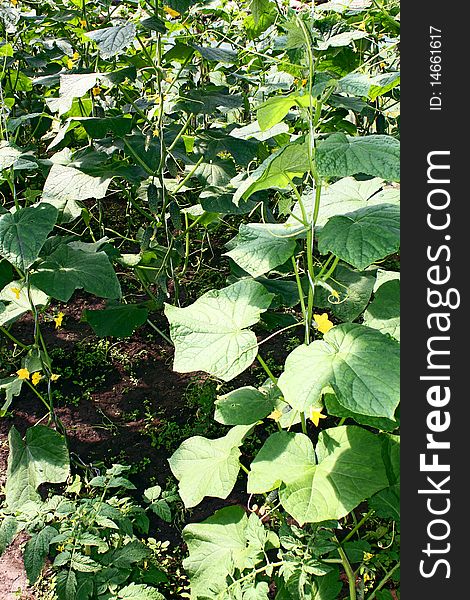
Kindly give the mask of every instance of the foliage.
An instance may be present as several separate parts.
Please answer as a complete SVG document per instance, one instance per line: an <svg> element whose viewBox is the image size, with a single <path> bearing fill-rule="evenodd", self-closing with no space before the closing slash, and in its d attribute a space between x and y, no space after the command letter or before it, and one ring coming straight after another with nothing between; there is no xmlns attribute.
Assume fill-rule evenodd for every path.
<svg viewBox="0 0 470 600"><path fill-rule="evenodd" d="M204 428L217 439L193 434L168 459L187 510L212 497L226 500L237 486L249 495L248 510L228 505L182 531L190 555L183 562L191 581L191 598L247 600L333 599L343 592L338 564L347 576L351 600L369 588L379 569L386 582L398 569L397 556L370 569L361 529L380 517L393 532L398 518L398 471L399 279L380 266L399 252L399 80L398 65L399 7L395 1L305 3L264 0L168 1L48 0L40 5L22 1L0 4L1 47L0 210L0 331L17 352L0 379L0 391L5 394L2 416L27 393L41 400L48 423L29 428L24 439L12 428L4 520L0 532L2 549L23 528L32 535L25 548L25 564L31 582L38 578L47 555L53 556L59 600L160 599L158 566L149 574L140 568L149 554L134 532L147 532L146 514L120 492L133 488L118 465L66 494L42 502L38 487L66 481L70 468L64 428L55 410L60 362L45 342L45 327L60 328L77 293L100 299L98 308L83 310L82 320L98 338L127 338L147 325L174 348L173 369L179 373L202 371L225 386L215 401L214 424ZM276 335L295 328L299 342L285 352L285 364L272 369L263 356L263 327ZM144 501L161 519L170 520L172 496L154 485L146 491ZM252 373L255 360L269 379L260 386ZM19 320L32 319L31 337L23 338ZM366 502L368 509L356 526L354 522ZM216 284L200 291L202 279Z"/></svg>

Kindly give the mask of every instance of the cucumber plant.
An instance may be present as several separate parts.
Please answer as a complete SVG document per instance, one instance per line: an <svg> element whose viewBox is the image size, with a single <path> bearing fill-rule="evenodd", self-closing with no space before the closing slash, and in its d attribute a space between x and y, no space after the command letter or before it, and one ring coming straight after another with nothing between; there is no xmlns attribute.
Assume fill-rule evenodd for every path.
<svg viewBox="0 0 470 600"><path fill-rule="evenodd" d="M355 536L375 518L399 523L399 273L396 268L399 245L399 76L398 67L399 5L393 0L310 3L265 0L200 2L147 0L108 1L48 0L41 5L20 0L0 6L1 113L0 146L0 333L15 347L15 367L1 370L2 417L29 391L41 400L49 423L29 429L25 441L13 430L6 503L23 512L22 502L36 502L39 484L64 484L69 472L65 429L54 411L53 390L57 377L43 330L49 322L59 328L76 291L107 300L104 308L83 310L82 319L98 337L127 338L141 327L149 327L174 348L173 370L182 373L201 371L222 383L213 418L228 430L221 438L189 437L168 459L186 509L191 509L211 497L227 500L238 481L250 499L247 507L225 506L203 522L188 524L182 533L190 554L185 560L193 599L332 599L342 597L342 574L351 600L380 598L399 564L395 559L375 582L367 562L371 544ZM59 599L155 598L134 580L126 594L96 584L58 586ZM270 368L263 344L284 332L296 333L300 343L288 350L282 368ZM195 282L216 271L222 284L199 295ZM35 437L60 436L61 456L53 456ZM261 386L250 373L254 363L267 375ZM24 338L17 322L30 318L31 336ZM39 455L25 466L28 443ZM170 331L157 318L163 311ZM47 554L52 538L41 542ZM4 525L14 535L13 520ZM271 333L260 340L262 327Z"/></svg>

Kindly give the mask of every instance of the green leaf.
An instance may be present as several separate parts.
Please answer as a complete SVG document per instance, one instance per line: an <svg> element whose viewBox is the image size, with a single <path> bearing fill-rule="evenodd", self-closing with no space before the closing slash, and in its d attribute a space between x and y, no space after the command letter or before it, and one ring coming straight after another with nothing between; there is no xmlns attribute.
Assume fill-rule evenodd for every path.
<svg viewBox="0 0 470 600"><path fill-rule="evenodd" d="M386 469L388 480L390 485L373 496L369 502L370 508L374 509L379 517L393 519L400 522L400 440L399 436L387 434L383 436L382 447L382 456Z"/></svg>
<svg viewBox="0 0 470 600"><path fill-rule="evenodd" d="M148 174L153 176L157 169L161 159L160 145L146 136L139 133L130 135L123 138L124 148L125 153L139 164Z"/></svg>
<svg viewBox="0 0 470 600"><path fill-rule="evenodd" d="M101 569L101 565L100 565L88 556L75 552L71 558L70 564L71 568L78 572L87 573L91 573L99 571Z"/></svg>
<svg viewBox="0 0 470 600"><path fill-rule="evenodd" d="M274 408L274 400L273 396L262 392L250 386L246 386L232 391L224 395L218 397L215 403L215 411L214 418L216 421L225 425L251 425L264 418L271 413Z"/></svg>
<svg viewBox="0 0 470 600"><path fill-rule="evenodd" d="M121 600L164 600L164 596L162 596L156 589L143 584L130 583L132 584L126 586L119 591L117 597Z"/></svg>
<svg viewBox="0 0 470 600"><path fill-rule="evenodd" d="M314 450L311 440L303 433L282 432L273 433L266 441L256 456L250 467L250 472L248 476L247 492L255 494L267 492L277 488L283 483L289 483L296 480L303 472L316 463Z"/></svg>
<svg viewBox="0 0 470 600"><path fill-rule="evenodd" d="M319 143L316 154L316 162L320 174L326 177L343 177L361 173L382 178L391 181L400 181L400 142L394 138L384 135L372 135L364 137L353 137L340 133L335 133Z"/></svg>
<svg viewBox="0 0 470 600"><path fill-rule="evenodd" d="M4 391L6 395L6 399L3 405L0 409L0 417L4 417L14 397L18 396L21 392L23 381L14 375L13 377L7 377L9 378L0 379L0 391ZM0 318L0 324L1 322L1 316Z"/></svg>
<svg viewBox="0 0 470 600"><path fill-rule="evenodd" d="M217 111L226 112L238 108L243 105L243 96L240 94L229 94L229 89L221 86L214 86L201 89L200 88L186 92L183 97L179 100L177 105L178 109L188 113L212 115Z"/></svg>
<svg viewBox="0 0 470 600"><path fill-rule="evenodd" d="M233 50L228 48L214 47L204 47L193 44L192 47L205 59L209 61L218 62L229 64L235 64L237 61L237 52Z"/></svg>
<svg viewBox="0 0 470 600"><path fill-rule="evenodd" d="M235 575L235 568L244 568L246 559L246 531L248 520L244 510L238 506L232 506L221 509L202 523L187 525L183 531L183 537L189 551L189 557L183 561L183 565L190 578L191 584L191 593L193 598L216 598L218 593L224 592L228 586L227 577Z"/></svg>
<svg viewBox="0 0 470 600"><path fill-rule="evenodd" d="M291 94L287 96L276 96L272 97L257 107L257 118L261 131L265 131L268 130L281 122L291 109L295 104L296 106L297 94Z"/></svg>
<svg viewBox="0 0 470 600"><path fill-rule="evenodd" d="M299 477L280 488L280 500L284 508L302 525L306 522L320 522L325 520L342 518L363 501L387 485L387 479L381 453L381 443L377 436L356 426L341 426L320 432L316 449L318 464L312 464L302 472L298 472ZM282 457L277 457L281 463Z"/></svg>
<svg viewBox="0 0 470 600"><path fill-rule="evenodd" d="M400 84L400 76L399 72L391 72L372 76L361 73L350 73L338 81L339 90L346 93L356 96L368 97L369 99L374 100L378 97L386 93L395 87Z"/></svg>
<svg viewBox="0 0 470 600"><path fill-rule="evenodd" d="M79 122L91 138L98 139L104 138L109 130L116 135L116 137L121 138L130 133L132 125L132 119L125 117L105 117L101 118L93 117L84 117L80 118L74 118L73 121Z"/></svg>
<svg viewBox="0 0 470 600"><path fill-rule="evenodd" d="M236 426L229 431L226 436L214 440L198 436L191 437L182 443L169 460L170 467L174 475L179 480L179 493L187 509L198 505L207 495L224 499L228 497L234 486L240 469L239 458L241 454L239 447L248 433L252 430L252 425L248 426Z"/></svg>
<svg viewBox="0 0 470 600"><path fill-rule="evenodd" d="M128 304L111 306L101 310L85 310L82 317L92 328L96 335L100 337L105 337L109 336L121 338L131 336L137 328L143 325L146 321L148 317L148 310L144 307L137 305Z"/></svg>
<svg viewBox="0 0 470 600"><path fill-rule="evenodd" d="M68 452L65 440L61 435L45 426L38 425L27 430L25 440L22 439L15 427L11 428L9 436L10 451L8 460L7 479L5 489L7 505L14 510L29 500L35 501L40 498L36 491L39 485L43 483L63 483L69 475L69 461Z"/></svg>
<svg viewBox="0 0 470 600"><path fill-rule="evenodd" d="M250 4L250 14L245 18L243 23L248 39L252 40L257 38L275 22L277 11L275 4L267 0L252 0Z"/></svg>
<svg viewBox="0 0 470 600"><path fill-rule="evenodd" d="M344 418L353 418L358 424L376 428L383 431L393 431L399 427L399 423L397 421L382 417L374 417L372 416L359 414L347 409L339 403L335 395L327 392L324 397L325 406L328 414Z"/></svg>
<svg viewBox="0 0 470 600"><path fill-rule="evenodd" d="M59 210L60 217L62 222L68 222L78 217L81 213L81 209L77 202L92 198L100 199L106 196L107 190L112 178L108 177L94 177L80 171L72 167L54 164L51 169L45 182L41 201L50 203Z"/></svg>
<svg viewBox="0 0 470 600"><path fill-rule="evenodd" d="M340 298L340 302L331 295L331 291L317 285L314 298L316 307L325 308L329 310L338 319L343 322L350 321L354 321L363 311L369 302L375 282L375 278L374 273L370 271L360 272L354 270L344 265L338 265L334 272L326 282L334 290L338 292Z"/></svg>
<svg viewBox="0 0 470 600"><path fill-rule="evenodd" d="M232 178L236 175L236 171L234 163L230 160L217 159L209 162L202 162L195 171L194 174L205 186L211 186L222 187L228 184Z"/></svg>
<svg viewBox="0 0 470 600"><path fill-rule="evenodd" d="M13 213L7 213L0 216L0 256L4 257L21 271L26 271L38 257L41 249L45 242L48 235L52 230L56 222L57 216L57 209L50 204L44 203L38 205L19 209Z"/></svg>
<svg viewBox="0 0 470 600"><path fill-rule="evenodd" d="M228 191L227 188L207 187L202 192L199 198L202 208L206 211L210 213L235 214L245 214L251 212L256 205L256 203L250 200L246 201L240 200L237 206L233 201L233 191Z"/></svg>
<svg viewBox="0 0 470 600"><path fill-rule="evenodd" d="M0 525L0 556L4 553L13 540L17 532L19 527L16 518L9 516L7 516L2 518Z"/></svg>
<svg viewBox="0 0 470 600"><path fill-rule="evenodd" d="M136 25L132 22L131 22L86 33L87 37L92 40L98 45L99 53L104 60L118 55L120 52L134 41L136 33Z"/></svg>
<svg viewBox="0 0 470 600"><path fill-rule="evenodd" d="M81 288L90 293L102 298L118 298L121 294L120 286L113 268L105 252L91 253L73 249L64 243L45 260L31 276L31 281L40 289L52 297L65 302L69 300L75 290Z"/></svg>
<svg viewBox="0 0 470 600"><path fill-rule="evenodd" d="M390 338L374 330L359 324L347 323L333 328L324 336L323 340L300 346L290 353L286 360L285 369L279 378L278 385L288 403L299 411L305 411L311 406L319 406L322 391L329 386L333 387L340 404L351 411L361 414L379 417L386 417L392 420L399 401L399 344Z"/></svg>
<svg viewBox="0 0 470 600"><path fill-rule="evenodd" d="M318 249L321 254L332 253L346 262L361 270L378 260L398 251L400 242L400 210L398 205L392 204L380 204L373 206L368 206L345 215L332 217L319 233L318 238Z"/></svg>
<svg viewBox="0 0 470 600"><path fill-rule="evenodd" d="M61 570L57 575L56 590L59 600L77 600L76 596L77 590L77 580L76 575L73 570L66 569L68 570Z"/></svg>
<svg viewBox="0 0 470 600"><path fill-rule="evenodd" d="M30 585L33 585L39 577L45 564L45 560L49 553L49 545L51 540L57 535L57 530L53 527L47 526L36 533L33 534L26 544L24 551L24 564Z"/></svg>
<svg viewBox="0 0 470 600"><path fill-rule="evenodd" d="M366 37L368 34L367 32L358 30L354 30L350 31L347 31L331 36L326 40L322 42L318 42L317 46L319 50L326 50L331 47L333 48L337 48L350 45L352 41Z"/></svg>
<svg viewBox="0 0 470 600"><path fill-rule="evenodd" d="M323 576L315 576L312 581L311 600L337 600L338 597L342 588L342 583L339 578L339 574L337 569L335 569Z"/></svg>
<svg viewBox="0 0 470 600"><path fill-rule="evenodd" d="M217 291L212 290L203 295L191 305L185 308L180 308L165 304L165 314L170 323L170 333L175 346L174 370L178 372L193 372L199 370L207 372L228 382L245 370L255 359L258 349L256 335L247 328L259 321L261 315L270 305L273 295L268 293L262 285L252 280L241 280L232 285Z"/></svg>
<svg viewBox="0 0 470 600"><path fill-rule="evenodd" d="M288 260L293 255L296 245L296 240L286 236L285 226L281 224L248 223L240 225L239 233L232 243L229 252L224 254L231 258L245 271L254 277L259 277Z"/></svg>
<svg viewBox="0 0 470 600"><path fill-rule="evenodd" d="M240 198L247 200L251 195L257 191L273 188L285 188L289 186L292 179L296 177L302 177L309 169L308 144L304 141L290 143L269 156L243 183L234 195L234 202L238 202Z"/></svg>
<svg viewBox="0 0 470 600"><path fill-rule="evenodd" d="M0 325L8 325L16 321L23 314L31 310L31 302L37 307L46 305L49 299L47 295L33 286L31 286L28 295L28 288L25 281L13 281L5 286L0 293L0 301L8 302L3 311L0 308Z"/></svg>
<svg viewBox="0 0 470 600"><path fill-rule="evenodd" d="M364 324L370 327L378 330L382 333L390 335L397 340L400 340L400 279L393 279L382 284L375 293L374 299L370 304L364 314Z"/></svg>

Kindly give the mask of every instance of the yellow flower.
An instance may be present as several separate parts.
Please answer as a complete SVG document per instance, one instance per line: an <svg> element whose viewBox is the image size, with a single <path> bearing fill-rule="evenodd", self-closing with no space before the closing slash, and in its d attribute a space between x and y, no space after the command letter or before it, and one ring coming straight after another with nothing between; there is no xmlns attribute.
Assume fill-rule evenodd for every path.
<svg viewBox="0 0 470 600"><path fill-rule="evenodd" d="M61 375L57 374L52 373L50 377L51 381L53 382L57 381L60 377L60 376Z"/></svg>
<svg viewBox="0 0 470 600"><path fill-rule="evenodd" d="M59 312L57 315L53 320L54 320L56 329L59 329L62 325L63 317L65 316L63 312Z"/></svg>
<svg viewBox="0 0 470 600"><path fill-rule="evenodd" d="M272 419L276 422L278 422L282 416L283 413L277 409L274 409L268 416L267 418Z"/></svg>
<svg viewBox="0 0 470 600"><path fill-rule="evenodd" d="M372 579L371 575L367 572L365 572L363 576L363 579L365 583L368 581L372 580Z"/></svg>
<svg viewBox="0 0 470 600"><path fill-rule="evenodd" d="M322 415L323 407L319 408L313 407L311 407L309 411L309 417L310 419L317 428L318 428L320 419L324 419L328 416L323 414Z"/></svg>
<svg viewBox="0 0 470 600"><path fill-rule="evenodd" d="M69 58L67 61L67 67L70 71L73 68L74 64L73 60Z"/></svg>
<svg viewBox="0 0 470 600"><path fill-rule="evenodd" d="M25 379L29 379L30 374L27 368L20 368L16 373L18 377L18 378L23 380Z"/></svg>
<svg viewBox="0 0 470 600"><path fill-rule="evenodd" d="M92 88L92 93L95 97L100 95L101 93L101 88L98 86L96 86Z"/></svg>
<svg viewBox="0 0 470 600"><path fill-rule="evenodd" d="M42 378L42 375L38 372L34 372L31 378L31 380L34 386L36 386Z"/></svg>
<svg viewBox="0 0 470 600"><path fill-rule="evenodd" d="M12 286L11 291L14 293L17 300L20 298L20 294L21 290L19 288L13 287Z"/></svg>
<svg viewBox="0 0 470 600"><path fill-rule="evenodd" d="M304 87L306 85L308 80L306 79L302 79L302 83L301 81L302 87Z"/></svg>
<svg viewBox="0 0 470 600"><path fill-rule="evenodd" d="M79 21L81 26L84 28L87 26L86 20L80 19L80 21Z"/></svg>
<svg viewBox="0 0 470 600"><path fill-rule="evenodd" d="M339 300L340 297L338 292L336 290L332 290L331 294L334 298Z"/></svg>
<svg viewBox="0 0 470 600"><path fill-rule="evenodd" d="M18 2L18 0L10 0L10 1L13 6L17 6Z"/></svg>
<svg viewBox="0 0 470 600"><path fill-rule="evenodd" d="M177 11L168 6L164 6L163 8L164 12L168 14L170 17L175 18L179 17L180 15L181 14Z"/></svg>
<svg viewBox="0 0 470 600"><path fill-rule="evenodd" d="M325 334L334 326L333 324L329 319L327 313L324 313L320 315L318 314L314 314L313 317L317 326L318 330L322 333Z"/></svg>
<svg viewBox="0 0 470 600"><path fill-rule="evenodd" d="M366 552L364 554L364 561L367 561L371 559L374 555L372 553Z"/></svg>
<svg viewBox="0 0 470 600"><path fill-rule="evenodd" d="M75 51L72 57L72 60L76 61L78 60L80 56L78 52Z"/></svg>

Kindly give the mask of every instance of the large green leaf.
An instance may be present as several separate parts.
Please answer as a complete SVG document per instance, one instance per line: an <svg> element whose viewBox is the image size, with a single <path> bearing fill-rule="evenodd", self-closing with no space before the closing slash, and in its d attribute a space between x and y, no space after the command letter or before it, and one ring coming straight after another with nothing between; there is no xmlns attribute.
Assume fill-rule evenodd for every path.
<svg viewBox="0 0 470 600"><path fill-rule="evenodd" d="M117 597L120 600L164 600L164 596L158 592L155 588L142 584L131 583L131 584L126 586L119 591Z"/></svg>
<svg viewBox="0 0 470 600"><path fill-rule="evenodd" d="M325 520L342 518L363 501L388 485L387 477L383 461L381 440L374 434L355 426L343 426L321 431L315 451L317 456L318 464L313 464L298 472L298 477L282 486L280 490L280 499L283 506L301 525L307 522L320 522ZM284 457L281 453L270 467L273 471L282 463Z"/></svg>
<svg viewBox="0 0 470 600"><path fill-rule="evenodd" d="M24 564L30 585L33 585L39 577L45 564L45 560L49 553L49 546L50 542L58 533L55 527L47 526L36 533L34 533L27 543L24 550Z"/></svg>
<svg viewBox="0 0 470 600"><path fill-rule="evenodd" d="M400 74L397 72L391 72L372 76L360 73L350 73L338 81L339 90L355 96L365 96L373 100L389 91L400 84Z"/></svg>
<svg viewBox="0 0 470 600"><path fill-rule="evenodd" d="M62 221L68 222L78 217L81 213L81 209L77 202L92 198L100 199L105 197L110 182L112 178L108 177L95 177L82 172L72 167L56 164L54 164L51 169L45 182L43 191L42 200L53 205L58 209Z"/></svg>
<svg viewBox="0 0 470 600"><path fill-rule="evenodd" d="M332 289L338 293L340 300L334 298L329 290L317 285L314 298L315 302L315 306L328 309L337 318L342 321L354 321L363 311L370 299L375 281L374 272L370 271L360 272L354 270L344 265L338 265L334 272L326 282Z"/></svg>
<svg viewBox="0 0 470 600"><path fill-rule="evenodd" d="M198 436L192 437L184 441L171 457L169 463L172 471L179 482L179 493L186 507L190 508L197 505L208 495L225 499L231 492L236 481L240 467L239 458L241 454L239 447L252 428L252 424L248 426L236 426L229 431L226 436L214 440Z"/></svg>
<svg viewBox="0 0 470 600"><path fill-rule="evenodd" d="M347 409L339 403L335 395L331 393L326 393L324 396L324 403L328 414L342 418L351 418L358 424L376 428L383 431L394 431L399 427L399 423L397 420L393 420L383 417L375 417L373 416L360 414Z"/></svg>
<svg viewBox="0 0 470 600"><path fill-rule="evenodd" d="M40 289L52 297L65 302L69 300L75 290L81 288L90 293L103 298L118 298L121 294L120 286L113 268L105 252L91 253L73 249L64 243L45 260L31 276L31 281Z"/></svg>
<svg viewBox="0 0 470 600"><path fill-rule="evenodd" d="M2 520L0 524L0 556L2 555L14 539L19 527L19 523L15 517L5 516Z"/></svg>
<svg viewBox="0 0 470 600"><path fill-rule="evenodd" d="M251 386L246 386L232 391L224 395L218 397L215 403L215 410L214 419L219 422L226 425L251 425L264 418L273 411L275 404L275 400L273 394L264 393Z"/></svg>
<svg viewBox="0 0 470 600"><path fill-rule="evenodd" d="M316 159L318 170L324 177L343 177L361 173L382 178L391 181L400 181L400 144L398 140L386 135L372 135L364 137L353 137L340 133L335 133L319 143L317 148Z"/></svg>
<svg viewBox="0 0 470 600"><path fill-rule="evenodd" d="M126 23L86 33L87 37L97 43L100 54L103 59L107 59L117 55L127 46L131 44L135 38L136 30L136 25L132 22Z"/></svg>
<svg viewBox="0 0 470 600"><path fill-rule="evenodd" d="M250 224L241 224L238 236L234 239L229 251L225 254L233 259L241 268L254 277L258 277L268 272L275 267L283 263L293 255L296 245L296 240L286 236L285 226L280 224L248 223Z"/></svg>
<svg viewBox="0 0 470 600"><path fill-rule="evenodd" d="M318 238L318 250L323 254L330 252L357 268L362 270L376 261L398 251L400 242L400 213L399 206L395 204L380 204L359 209L346 215L332 217L319 233Z"/></svg>
<svg viewBox="0 0 470 600"><path fill-rule="evenodd" d="M399 402L399 343L373 329L358 324L346 323L333 328L325 335L323 340L300 346L290 353L286 360L285 369L279 379L278 384L287 402L299 411L305 411L311 406L318 406L322 392L327 386L332 386L341 405L355 413L392 419Z"/></svg>
<svg viewBox="0 0 470 600"><path fill-rule="evenodd" d="M243 182L234 195L234 201L237 202L242 198L246 200L257 191L273 188L287 188L293 178L302 176L310 169L309 162L308 144L305 140L289 144L272 154Z"/></svg>
<svg viewBox="0 0 470 600"><path fill-rule="evenodd" d="M32 310L32 304L37 307L46 305L49 299L48 295L31 285L28 293L28 287L24 281L13 281L5 286L0 293L0 325L8 325L16 321L22 315L27 312ZM2 308L2 301L9 303Z"/></svg>
<svg viewBox="0 0 470 600"><path fill-rule="evenodd" d="M400 521L400 437L395 435L387 434L382 437L382 455L386 469L388 480L390 485L377 493L370 499L369 504L376 512L377 516L384 518L389 518Z"/></svg>
<svg viewBox="0 0 470 600"><path fill-rule="evenodd" d="M263 557L266 550L279 546L278 538L266 529L254 513L248 518L243 508L239 506L230 506L220 510L202 523L187 525L183 531L183 537L189 551L189 557L184 560L183 565L190 577L191 585L191 598L209 600L223 600L229 597L227 589L234 581L237 569L240 574L246 569L251 571Z"/></svg>
<svg viewBox="0 0 470 600"><path fill-rule="evenodd" d="M288 113L294 106L303 107L308 107L311 101L308 95L291 94L287 96L276 96L272 97L257 107L257 118L261 131L265 131L273 127L283 120Z"/></svg>
<svg viewBox="0 0 470 600"><path fill-rule="evenodd" d="M363 181L357 180L352 177L346 177L328 186L323 186L321 193L320 207L316 224L317 229L324 226L331 217L346 214L367 206L386 203L399 203L399 190L395 187L387 186L384 180L380 178L375 178ZM303 203L309 222L313 221L313 214L315 190L309 189L302 196ZM293 226L299 227L298 219L302 219L302 212L298 202L293 208L293 215L288 218L287 223Z"/></svg>
<svg viewBox="0 0 470 600"><path fill-rule="evenodd" d="M301 433L294 433L282 431L274 433L268 438L250 466L247 488L248 493L259 494L278 488L283 483L289 483L295 480L316 462L312 441L305 435Z"/></svg>
<svg viewBox="0 0 470 600"><path fill-rule="evenodd" d="M180 308L165 304L165 314L170 323L170 333L175 346L174 371L181 372L205 371L226 381L231 380L246 369L255 359L258 349L256 335L247 328L258 322L261 314L268 308L273 297L262 285L252 280L241 280L236 283L220 290L207 292L187 308Z"/></svg>
<svg viewBox="0 0 470 600"><path fill-rule="evenodd" d="M378 330L385 334L387 333L399 341L400 339L400 279L394 279L385 282L380 286L376 292L373 300L368 307L364 314L364 324L370 327Z"/></svg>
<svg viewBox="0 0 470 600"><path fill-rule="evenodd" d="M10 431L9 438L10 451L8 460L7 477L5 489L7 505L14 510L21 507L24 503L30 500L35 501L40 499L36 490L41 483L63 483L69 475L69 458L65 439L59 433L45 426L38 425L28 429L24 441L14 426Z"/></svg>
<svg viewBox="0 0 470 600"><path fill-rule="evenodd" d="M213 86L202 89L200 88L186 92L177 105L178 109L184 110L189 113L213 115L217 111L226 112L240 107L243 103L243 96L239 94L228 94L228 88L220 86Z"/></svg>
<svg viewBox="0 0 470 600"><path fill-rule="evenodd" d="M13 213L7 213L0 216L0 256L4 257L11 263L21 270L26 271L37 258L42 247L48 235L54 227L57 217L57 209L50 204L43 203L38 205L19 209Z"/></svg>
<svg viewBox="0 0 470 600"><path fill-rule="evenodd" d="M109 336L121 338L131 336L136 329L144 324L148 317L148 310L142 306L130 304L122 304L120 305L113 305L101 310L85 310L83 314L84 319L99 337L104 337Z"/></svg>

